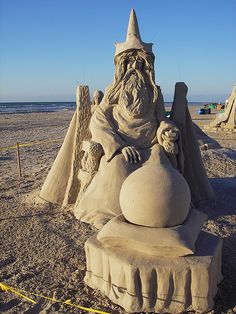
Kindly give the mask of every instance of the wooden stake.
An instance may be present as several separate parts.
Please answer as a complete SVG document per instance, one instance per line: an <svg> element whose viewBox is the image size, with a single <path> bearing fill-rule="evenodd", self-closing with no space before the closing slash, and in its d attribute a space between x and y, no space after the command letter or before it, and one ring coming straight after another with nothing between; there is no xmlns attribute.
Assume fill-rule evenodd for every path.
<svg viewBox="0 0 236 314"><path fill-rule="evenodd" d="M20 178L22 176L21 167L20 152L19 148L19 144L18 141L16 145L17 147L17 158L18 164L19 174Z"/></svg>

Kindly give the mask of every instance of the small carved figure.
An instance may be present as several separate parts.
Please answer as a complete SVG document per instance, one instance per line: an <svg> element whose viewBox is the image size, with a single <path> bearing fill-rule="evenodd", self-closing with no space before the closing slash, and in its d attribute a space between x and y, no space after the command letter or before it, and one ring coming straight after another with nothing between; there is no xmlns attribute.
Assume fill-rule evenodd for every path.
<svg viewBox="0 0 236 314"><path fill-rule="evenodd" d="M91 106L91 113L93 114L94 112L101 102L104 95L102 91L98 90L96 90L93 95L93 98Z"/></svg>

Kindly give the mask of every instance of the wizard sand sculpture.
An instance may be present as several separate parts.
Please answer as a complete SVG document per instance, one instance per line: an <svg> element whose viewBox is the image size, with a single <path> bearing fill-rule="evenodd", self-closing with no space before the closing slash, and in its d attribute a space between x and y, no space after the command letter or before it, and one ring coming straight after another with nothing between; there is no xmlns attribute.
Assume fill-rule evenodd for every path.
<svg viewBox="0 0 236 314"><path fill-rule="evenodd" d="M201 231L206 215L192 208L202 200L212 199L213 193L206 175L187 105L187 86L183 83L176 83L174 100L170 119L166 119L163 99L160 88L155 84L154 69L154 56L152 52L152 44L143 42L140 36L137 19L133 9L129 21L126 42L116 44L114 82L106 90L102 99L98 97L102 92L95 92L96 104L92 114L87 86L79 86L77 90L77 108L62 146L41 191L40 195L43 199L64 204L75 203L75 216L81 221L94 225L100 230L85 243L87 266L85 281L92 288L99 289L114 302L120 305L128 312L139 312L176 313L187 310L206 311L213 307L213 299L217 291L217 285L221 279L221 241L216 237Z"/></svg>

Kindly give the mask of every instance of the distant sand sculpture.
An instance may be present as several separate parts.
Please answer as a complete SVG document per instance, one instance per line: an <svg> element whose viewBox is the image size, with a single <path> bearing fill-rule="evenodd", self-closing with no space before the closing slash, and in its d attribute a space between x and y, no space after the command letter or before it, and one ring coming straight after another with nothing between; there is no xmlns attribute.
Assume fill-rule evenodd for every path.
<svg viewBox="0 0 236 314"><path fill-rule="evenodd" d="M94 225L99 231L86 241L85 246L87 264L85 281L90 287L100 290L115 303L120 305L128 312L138 312L175 313L191 310L205 312L212 308L218 285L221 279L221 239L201 231L206 218L205 214L194 209L193 205L213 197L213 193L206 174L187 104L187 85L182 82L176 83L174 99L169 120L165 115L164 102L160 87L155 84L154 65L154 57L151 43L144 43L141 39L136 14L132 9L125 42L116 44L114 81L106 90L101 101L100 93L95 93L93 114L91 114L88 86L79 86L77 90L77 108L63 144L40 193L41 198L66 205L75 202L75 217L81 221Z"/></svg>
<svg viewBox="0 0 236 314"><path fill-rule="evenodd" d="M212 129L216 130L219 129L223 130L232 131L236 130L236 85L234 85L232 92L229 98L227 99L226 104L227 104L225 109L224 113L220 114L215 120L210 123L210 125L205 127L207 129Z"/></svg>

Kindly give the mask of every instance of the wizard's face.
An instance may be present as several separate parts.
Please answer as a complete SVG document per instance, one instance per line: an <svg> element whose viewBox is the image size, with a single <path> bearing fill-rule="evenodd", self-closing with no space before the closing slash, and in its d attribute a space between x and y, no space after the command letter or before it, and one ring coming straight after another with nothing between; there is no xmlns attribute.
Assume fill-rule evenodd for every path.
<svg viewBox="0 0 236 314"><path fill-rule="evenodd" d="M129 55L126 61L127 63L127 70L132 69L139 69L137 70L142 71L143 69L144 62L143 58L138 55L137 51L134 51L132 55L131 53L130 57Z"/></svg>
<svg viewBox="0 0 236 314"><path fill-rule="evenodd" d="M124 62L123 67L123 76L121 80L122 82L119 100L118 102L121 107L123 112L125 112L132 117L138 118L143 116L147 111L149 107L150 101L150 89L149 78L145 70L145 61L142 55L138 50L134 50L126 53L121 60Z"/></svg>

